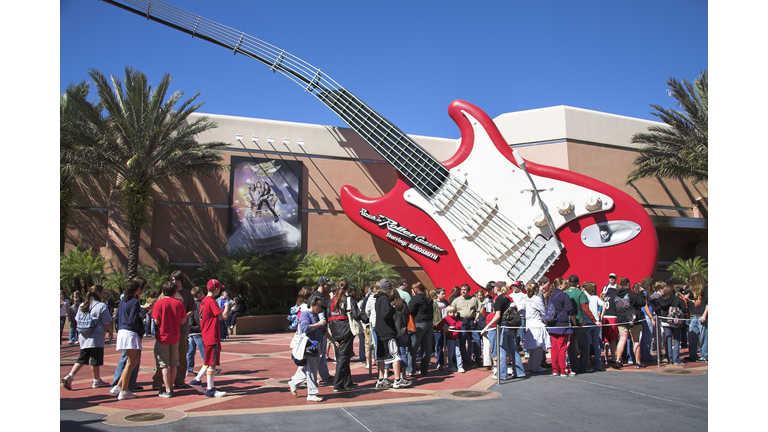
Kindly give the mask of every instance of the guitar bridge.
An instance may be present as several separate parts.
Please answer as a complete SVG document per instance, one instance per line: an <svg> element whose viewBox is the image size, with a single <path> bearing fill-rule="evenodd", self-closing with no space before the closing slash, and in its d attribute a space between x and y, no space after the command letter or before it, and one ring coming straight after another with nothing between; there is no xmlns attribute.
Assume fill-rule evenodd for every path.
<svg viewBox="0 0 768 432"><path fill-rule="evenodd" d="M544 239L541 235L537 235L533 240L526 248L507 274L513 280L519 280L525 283L538 281L554 263L561 253L561 248L557 239L554 235L548 240Z"/></svg>

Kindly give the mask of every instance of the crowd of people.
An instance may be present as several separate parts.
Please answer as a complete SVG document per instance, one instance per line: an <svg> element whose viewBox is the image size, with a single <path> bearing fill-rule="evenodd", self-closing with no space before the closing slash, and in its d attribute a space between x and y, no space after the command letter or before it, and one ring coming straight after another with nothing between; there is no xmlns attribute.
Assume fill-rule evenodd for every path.
<svg viewBox="0 0 768 432"><path fill-rule="evenodd" d="M191 291L185 287L190 281L182 271L175 271L163 285L160 294L149 293L143 305L140 299L148 281L141 277L127 281L118 306L110 306L104 286L94 285L88 290L83 303L78 303L81 296L78 292L73 294L74 301L69 313L71 328L69 344L79 343L80 353L71 370L61 381L63 388L71 390L74 377L86 364L90 365L93 378L92 388L109 387L109 392L120 400L137 398L135 391L144 389L136 384L144 335L155 336L154 353L156 372L152 378L152 389L158 391L158 397L169 398L174 397L174 389L191 387L208 397L222 397L227 393L216 389L214 382L221 351L221 342L226 336L229 321L233 303L220 293L226 288L216 280L210 280L205 288L196 287ZM112 340L117 329L116 349L122 351L111 385L100 378L100 368L104 363L104 350L106 335ZM196 374L193 370L196 350L200 352L203 364ZM189 383L185 383L185 376L195 376Z"/></svg>
<svg viewBox="0 0 768 432"><path fill-rule="evenodd" d="M343 279L335 283L329 277L321 275L315 287L303 286L288 319L298 335L305 335L311 348L302 359L293 358L297 368L289 383L291 393L297 397L299 389L307 389L307 401L320 402L319 384L333 384L334 393L356 389L351 372L351 361L363 361L366 369L377 368L376 388L400 388L412 386L414 378L428 376L434 369L459 374L471 368L487 368L498 380L521 379L538 372L565 377L612 368L620 369L631 363L636 369L665 357L668 364L681 364L680 347L688 341L689 361L707 361L708 291L701 273L693 272L685 286L677 286L671 281L654 281L649 277L631 286L629 279L610 274L606 285L599 292L596 282L580 282L578 275L552 280L545 277L525 285L516 280L510 285L492 281L472 295L469 284L454 287L448 296L445 288L428 289L420 283L409 285L406 279L383 279L360 290ZM175 271L160 293L150 292L142 305L140 298L147 284L141 276L127 283L118 306L111 311L102 286L94 285L85 296L75 292L71 306L61 292L61 332L68 316L70 323L69 344L79 343L80 353L70 373L60 381L69 391L75 374L88 363L91 367L94 388L105 387L120 400L135 398L141 387L136 384L143 336L153 334L156 371L151 384L161 398L173 397L173 388L191 387L208 397L221 397L227 394L214 386L222 343L243 311L238 297L231 301L224 286L212 279L204 286L188 290L189 280L182 271ZM106 334L111 339L117 329L116 349L123 351L111 385L101 379L99 369L103 362ZM331 352L336 365L333 377L327 367ZM199 352L203 364L195 374L195 352ZM358 340L358 356L354 356L354 340ZM656 344L662 348L652 357ZM194 378L186 385L186 376Z"/></svg>
<svg viewBox="0 0 768 432"><path fill-rule="evenodd" d="M518 280L510 284L492 281L472 295L468 284L455 287L447 297L444 288L428 290L419 283L410 286L404 278L394 281L383 279L359 291L342 279L336 284L325 276L318 279L316 290L304 286L291 312L292 328L317 342L317 357L308 357L307 366L299 366L289 385L293 394L298 395L298 388L307 388L307 400L319 402L318 382L333 383L335 392L356 389L349 373L351 360L363 361L366 368L378 368L377 388L399 388L411 386L414 378L428 375L431 369L463 374L468 368L488 368L494 379L504 380L528 377L531 373L548 373L554 376L566 377L613 368L620 369L630 364L639 369L656 360L653 355L658 340L662 348L655 354L670 364L682 364L679 354L682 337L687 335L690 361L707 361L707 328L708 302L707 287L700 273L694 271L687 284L677 287L673 281L654 281L650 277L632 285L627 278L610 274L606 285L598 292L597 284L590 281L580 282L578 275L550 280L546 277L523 286ZM329 342L335 351L336 375L332 378L327 366ZM359 339L359 356L355 357L352 345L356 335ZM361 325L349 325L354 320Z"/></svg>

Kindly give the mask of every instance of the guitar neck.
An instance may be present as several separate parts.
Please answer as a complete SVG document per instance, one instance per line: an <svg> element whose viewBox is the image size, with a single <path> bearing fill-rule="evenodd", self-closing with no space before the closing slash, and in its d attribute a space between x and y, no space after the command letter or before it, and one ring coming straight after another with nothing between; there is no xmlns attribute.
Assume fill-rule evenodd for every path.
<svg viewBox="0 0 768 432"><path fill-rule="evenodd" d="M246 34L157 0L101 0L108 3L162 24L254 59L270 67L273 72L280 72L311 93L338 115L402 175L426 196L431 197L448 178L448 170L408 136L350 92L339 85L319 69L277 47Z"/></svg>

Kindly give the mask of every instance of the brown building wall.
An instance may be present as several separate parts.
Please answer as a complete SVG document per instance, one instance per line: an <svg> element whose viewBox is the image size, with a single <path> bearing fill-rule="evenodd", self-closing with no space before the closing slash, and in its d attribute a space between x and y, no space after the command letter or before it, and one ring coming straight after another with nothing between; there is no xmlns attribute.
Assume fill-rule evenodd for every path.
<svg viewBox="0 0 768 432"><path fill-rule="evenodd" d="M344 185L351 185L369 197L378 197L390 191L397 179L396 172L355 133L348 129L226 116L209 115L220 127L199 136L200 141L220 141L230 143L223 155L226 163L232 156L249 157L243 146L255 157L281 161L299 161L303 163L302 182L302 252L374 254L375 259L395 265L403 277L433 286L414 261L399 249L370 235L353 224L342 212L339 192ZM624 184L638 149L628 143L628 136L652 123L563 107L502 115L495 120L507 141L526 159L588 175L625 191L647 207L649 215L659 218L660 269L678 257L706 256L707 234L699 222L706 216L707 185L676 181L644 179L632 185ZM140 260L141 264L153 264L159 257L180 265L203 264L226 254L230 172L224 171L205 177L165 180L154 187L155 204L150 212L150 221L142 233ZM113 180L101 177L80 179L76 192L76 201L67 235L69 249L78 243L103 251L119 265L126 265L128 235L118 205L119 195L111 189ZM439 160L447 160L455 152L458 140L423 137L413 137ZM694 228L679 225L680 220L691 222ZM283 137L288 137L288 144L283 145ZM696 199L703 204L695 209ZM657 277L664 277L664 272L659 270ZM242 143L234 139L240 133Z"/></svg>

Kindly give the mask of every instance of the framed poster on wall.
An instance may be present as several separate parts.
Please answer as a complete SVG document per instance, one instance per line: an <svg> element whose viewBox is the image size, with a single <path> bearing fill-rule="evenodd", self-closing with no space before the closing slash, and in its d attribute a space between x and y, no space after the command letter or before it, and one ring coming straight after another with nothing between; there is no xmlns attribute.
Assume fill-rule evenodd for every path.
<svg viewBox="0 0 768 432"><path fill-rule="evenodd" d="M228 253L240 251L261 252L300 251L302 246L301 229L301 178L303 170L303 162L293 161L233 156L231 160L228 238Z"/></svg>

